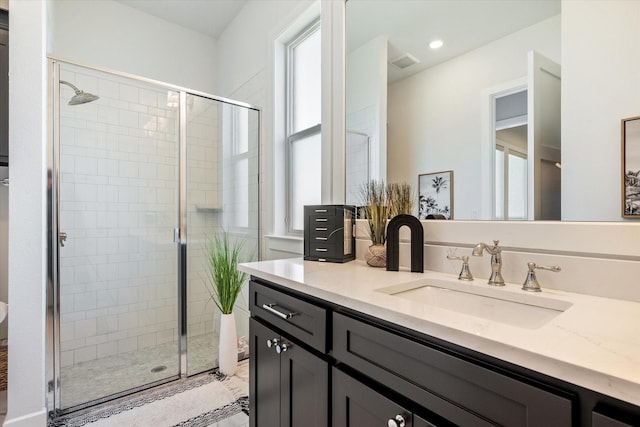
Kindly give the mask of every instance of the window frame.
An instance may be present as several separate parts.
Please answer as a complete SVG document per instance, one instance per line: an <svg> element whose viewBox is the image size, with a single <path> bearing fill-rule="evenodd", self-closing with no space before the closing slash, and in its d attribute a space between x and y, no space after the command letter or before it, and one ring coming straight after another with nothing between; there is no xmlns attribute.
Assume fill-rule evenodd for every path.
<svg viewBox="0 0 640 427"><path fill-rule="evenodd" d="M231 169L234 184L238 184L237 167L241 161L247 161L247 191L249 193L250 183L249 159L250 147L250 137L248 129L245 136L247 146L245 151L241 152L239 147L240 137L238 130L242 124L241 112L245 114L247 128L249 124L249 117L250 111L234 105L230 110L230 125L232 130L231 135L232 140L230 157ZM237 231L246 232L250 227L250 216L248 215L246 225L240 225L236 222L238 215L238 199L234 193L233 204L233 209L236 213L232 222L232 228ZM247 193L247 209L249 209L249 204L250 195Z"/></svg>
<svg viewBox="0 0 640 427"><path fill-rule="evenodd" d="M285 201L286 205L285 210L285 224L287 234L298 236L302 236L304 229L294 229L292 225L293 219L293 208L292 193L293 185L292 164L292 154L293 156L292 144L300 139L309 137L315 135L321 135L321 122L298 131L294 133L294 92L293 87L294 67L293 54L294 49L317 31L321 31L321 24L319 16L300 31L295 34L289 41L285 43L285 152ZM317 179L321 180L320 175Z"/></svg>
<svg viewBox="0 0 640 427"><path fill-rule="evenodd" d="M508 197L510 184L509 175L510 162L509 157L511 155L526 160L528 159L528 153L522 149L511 144L501 141L500 142L496 141L494 152L494 162L495 160L495 151L502 151L504 156L503 161L503 179L502 186L503 196L502 200L503 212L502 218L497 215L497 199L494 208L494 219L503 220L527 220L526 209L525 205L525 218L514 218L510 216L509 207L509 201ZM494 197L498 196L497 195L494 188ZM525 203L527 202L527 198L525 196Z"/></svg>

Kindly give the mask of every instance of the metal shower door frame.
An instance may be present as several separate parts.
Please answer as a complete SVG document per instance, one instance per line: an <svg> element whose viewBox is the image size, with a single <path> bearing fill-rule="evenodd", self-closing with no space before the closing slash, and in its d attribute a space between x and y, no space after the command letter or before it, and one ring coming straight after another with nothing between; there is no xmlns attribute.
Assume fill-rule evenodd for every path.
<svg viewBox="0 0 640 427"><path fill-rule="evenodd" d="M260 156L262 114L260 109L252 105L158 81L100 67L89 66L78 62L48 56L48 124L47 171L47 201L49 208L47 214L47 273L46 296L46 336L45 351L46 361L45 372L47 384L46 404L50 417L82 409L169 382L187 378L187 203L186 196L187 174L187 143L186 122L187 118L186 101L187 94L257 111L258 128L257 143L258 168L259 170ZM60 275L58 250L59 240L59 199L60 131L60 88L59 83L61 63L81 67L89 70L101 72L143 83L178 92L179 96L178 171L178 229L176 234L178 271L177 277L178 309L178 333L179 373L173 376L65 409L61 409L60 395L61 389L60 374ZM261 254L261 216L258 208L257 253ZM260 198L260 185L258 172L258 201Z"/></svg>

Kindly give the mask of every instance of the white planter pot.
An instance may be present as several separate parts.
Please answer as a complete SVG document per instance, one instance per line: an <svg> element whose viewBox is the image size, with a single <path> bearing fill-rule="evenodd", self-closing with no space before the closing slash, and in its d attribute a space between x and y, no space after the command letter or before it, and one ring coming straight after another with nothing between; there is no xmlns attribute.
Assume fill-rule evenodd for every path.
<svg viewBox="0 0 640 427"><path fill-rule="evenodd" d="M233 313L229 314L222 314L221 317L219 343L219 370L223 375L231 376L236 373L238 364L237 338L235 317Z"/></svg>

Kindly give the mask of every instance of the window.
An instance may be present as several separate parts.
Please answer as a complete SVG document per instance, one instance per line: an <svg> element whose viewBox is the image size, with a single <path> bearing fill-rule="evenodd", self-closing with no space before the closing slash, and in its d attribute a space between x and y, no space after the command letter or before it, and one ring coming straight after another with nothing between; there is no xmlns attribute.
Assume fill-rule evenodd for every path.
<svg viewBox="0 0 640 427"><path fill-rule="evenodd" d="M321 44L319 20L296 35L286 46L286 123L285 127L286 139L287 224L288 232L301 233L304 227L304 205L320 204L321 200Z"/></svg>
<svg viewBox="0 0 640 427"><path fill-rule="evenodd" d="M495 215L496 219L521 220L527 219L527 196L528 192L527 183L527 154L522 150L504 143L496 143L495 160L496 179L495 180L495 199L496 203L495 210Z"/></svg>
<svg viewBox="0 0 640 427"><path fill-rule="evenodd" d="M232 107L231 113L233 154L232 158L234 178L234 212L233 223L236 228L245 228L249 226L249 124L249 110L241 107Z"/></svg>

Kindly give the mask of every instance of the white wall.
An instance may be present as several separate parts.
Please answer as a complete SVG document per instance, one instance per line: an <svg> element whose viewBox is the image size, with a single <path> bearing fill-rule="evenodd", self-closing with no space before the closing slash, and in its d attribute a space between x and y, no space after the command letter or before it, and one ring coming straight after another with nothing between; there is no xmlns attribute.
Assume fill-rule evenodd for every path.
<svg viewBox="0 0 640 427"><path fill-rule="evenodd" d="M45 393L46 389L45 368L46 218L46 155L45 151L47 130L46 61L46 11L44 1L11 0L9 5L11 14L9 106L9 135L11 158L9 200L9 299L11 303L11 321L9 327L9 336L8 411L5 426L46 426Z"/></svg>
<svg viewBox="0 0 640 427"><path fill-rule="evenodd" d="M562 220L621 220L621 119L640 115L640 43L640 2L635 1L591 0L563 0L562 5L562 183Z"/></svg>
<svg viewBox="0 0 640 427"><path fill-rule="evenodd" d="M78 61L83 64L104 67L212 94L216 94L216 43L215 39L188 29L157 18L112 0L46 0L49 7L48 33L49 41L49 54L68 60Z"/></svg>
<svg viewBox="0 0 640 427"><path fill-rule="evenodd" d="M527 73L527 51L534 49L556 62L560 62L560 17L556 16L529 27L389 86L388 95L388 106L387 179L391 182L410 181L418 190L418 174L454 170L454 219L490 219L480 216L483 199L491 196L490 179L481 180L482 172L482 162L490 162L491 151L481 148L482 123L481 119L482 91L513 80L525 77Z"/></svg>

